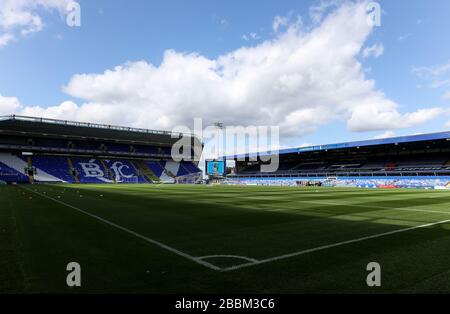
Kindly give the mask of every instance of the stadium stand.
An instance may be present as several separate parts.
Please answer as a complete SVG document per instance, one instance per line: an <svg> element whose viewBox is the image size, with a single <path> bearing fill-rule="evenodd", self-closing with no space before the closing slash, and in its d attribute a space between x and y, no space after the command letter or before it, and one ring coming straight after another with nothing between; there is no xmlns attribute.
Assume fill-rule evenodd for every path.
<svg viewBox="0 0 450 314"><path fill-rule="evenodd" d="M86 158L71 158L72 164L77 174L80 183L112 183L113 181L105 166L100 161L93 158L92 159Z"/></svg>
<svg viewBox="0 0 450 314"><path fill-rule="evenodd" d="M127 152L127 153L132 151L130 145L123 145L112 143L109 143L105 144L105 151L110 152Z"/></svg>
<svg viewBox="0 0 450 314"><path fill-rule="evenodd" d="M148 183L142 176L132 162L124 159L116 160L101 160L107 172L110 174L110 178L115 182L120 183Z"/></svg>
<svg viewBox="0 0 450 314"><path fill-rule="evenodd" d="M318 185L341 186L376 187L403 187L426 188L440 188L449 186L450 180L450 131L440 133L426 134L393 138L326 145L287 149L278 152L279 166L275 172L267 173L261 172L262 160L254 161L255 157L271 154L267 152L223 157L228 160L234 160L236 165L235 172L227 176L226 183L231 184L274 185Z"/></svg>
<svg viewBox="0 0 450 314"><path fill-rule="evenodd" d="M34 176L39 175L39 171L43 171L54 177L59 179L63 182L72 183L76 182L74 177L71 173L67 158L66 157L48 156L31 156L31 165L36 171Z"/></svg>
<svg viewBox="0 0 450 314"><path fill-rule="evenodd" d="M12 168L11 166L7 164L10 159L7 155L8 154L0 153L0 179L4 182L15 182L24 183L29 182L29 176L25 173L25 169L21 170L20 169L20 165L18 170L13 166Z"/></svg>
<svg viewBox="0 0 450 314"><path fill-rule="evenodd" d="M125 127L77 122L18 116L0 117L0 181L7 183L112 183L194 183L202 179L202 174L196 162L192 161L174 162L171 156L171 147L183 134L174 134L169 132L129 128ZM194 135L183 135L192 138L192 143L203 145ZM196 161L201 156L196 156Z"/></svg>
<svg viewBox="0 0 450 314"><path fill-rule="evenodd" d="M160 164L165 162L151 161L146 161L145 163L149 169L153 172L155 176L159 177L163 174L164 170L163 165Z"/></svg>
<svg viewBox="0 0 450 314"><path fill-rule="evenodd" d="M140 161L134 161L133 163L138 172L145 178L143 179L150 183L156 183L160 182L159 177L155 175L156 174L152 171L150 169L144 161L142 161L138 160Z"/></svg>

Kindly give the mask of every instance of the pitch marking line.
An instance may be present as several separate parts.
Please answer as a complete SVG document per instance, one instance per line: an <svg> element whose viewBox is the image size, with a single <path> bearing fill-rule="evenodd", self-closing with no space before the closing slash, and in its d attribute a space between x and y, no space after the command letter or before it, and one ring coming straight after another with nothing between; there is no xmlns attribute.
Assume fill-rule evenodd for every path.
<svg viewBox="0 0 450 314"><path fill-rule="evenodd" d="M441 214L450 215L450 211L438 211L421 209L409 208L390 207L386 206L374 205L356 204L342 203L344 202L338 203L332 202L316 201L312 200L310 201L300 200L295 202L298 202L296 203L313 204L319 205L338 206L358 207L361 208L373 208L389 210L407 211L412 212L419 212L430 213Z"/></svg>
<svg viewBox="0 0 450 314"><path fill-rule="evenodd" d="M207 256L202 256L197 258L201 260L213 258L228 258L246 260L244 261L256 263L258 262L260 262L256 259L244 256L234 255L209 255Z"/></svg>
<svg viewBox="0 0 450 314"><path fill-rule="evenodd" d="M418 229L429 227L442 224L450 223L450 219L441 221L402 229L400 229L391 231L373 235L340 242L331 244L309 249L282 255L260 260L258 261L228 267L221 270L225 272L258 265L276 261L311 253L328 249L355 243L377 238L379 238L391 235L405 232Z"/></svg>
<svg viewBox="0 0 450 314"><path fill-rule="evenodd" d="M176 254L211 269L218 271L226 272L259 265L276 261L290 258L315 252L368 240L405 232L418 229L429 227L442 224L450 223L450 219L407 228L400 229L373 235L340 242L300 251L259 260L248 258L250 262L229 267L221 268L205 261L203 259L214 257L225 257L226 255L195 257L164 244L160 242L144 236L93 214L66 203L30 189L22 187L24 189L48 199L49 199L82 213L139 238Z"/></svg>
<svg viewBox="0 0 450 314"><path fill-rule="evenodd" d="M20 187L40 196L51 200L65 206L75 210L88 216L125 232L152 244L176 254L194 262L201 265L213 270L220 271L223 269L199 258L193 256L155 240L140 234L122 226L112 222L108 220L93 214L79 208L56 199L36 191L24 187Z"/></svg>

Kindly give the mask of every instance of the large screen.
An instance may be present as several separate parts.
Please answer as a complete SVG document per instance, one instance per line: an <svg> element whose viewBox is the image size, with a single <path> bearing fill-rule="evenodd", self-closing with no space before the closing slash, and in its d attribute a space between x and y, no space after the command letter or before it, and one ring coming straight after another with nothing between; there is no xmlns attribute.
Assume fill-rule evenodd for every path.
<svg viewBox="0 0 450 314"><path fill-rule="evenodd" d="M226 170L225 161L213 161L209 160L211 161L206 161L206 171L207 175L224 175Z"/></svg>

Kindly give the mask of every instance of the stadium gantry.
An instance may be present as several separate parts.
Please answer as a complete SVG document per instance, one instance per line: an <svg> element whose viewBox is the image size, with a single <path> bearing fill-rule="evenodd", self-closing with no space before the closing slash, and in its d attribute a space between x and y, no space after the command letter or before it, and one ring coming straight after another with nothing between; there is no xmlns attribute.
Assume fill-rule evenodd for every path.
<svg viewBox="0 0 450 314"><path fill-rule="evenodd" d="M171 146L182 137L187 136L191 138L193 143L201 145L200 141L194 135L152 130L88 123L11 115L0 118L0 181L6 183L122 183L193 183L201 179L201 171L198 167L198 156L191 161L176 162L171 158Z"/></svg>

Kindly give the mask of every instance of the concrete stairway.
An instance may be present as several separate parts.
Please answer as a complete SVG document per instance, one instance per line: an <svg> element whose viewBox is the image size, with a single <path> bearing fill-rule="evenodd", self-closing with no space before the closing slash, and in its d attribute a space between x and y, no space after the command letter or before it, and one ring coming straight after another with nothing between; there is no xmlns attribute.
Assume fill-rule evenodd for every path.
<svg viewBox="0 0 450 314"><path fill-rule="evenodd" d="M133 164L142 176L151 182L158 183L160 180L146 164L142 161L134 161Z"/></svg>

